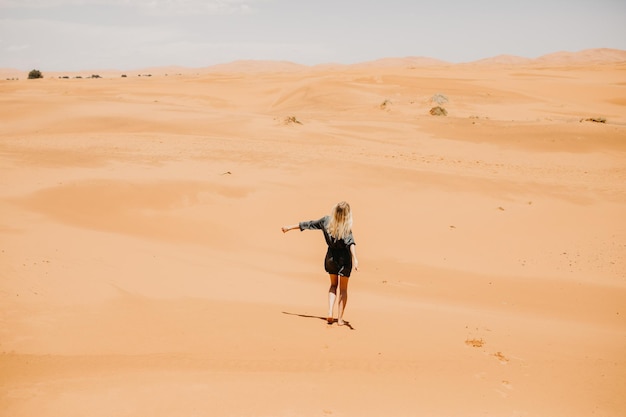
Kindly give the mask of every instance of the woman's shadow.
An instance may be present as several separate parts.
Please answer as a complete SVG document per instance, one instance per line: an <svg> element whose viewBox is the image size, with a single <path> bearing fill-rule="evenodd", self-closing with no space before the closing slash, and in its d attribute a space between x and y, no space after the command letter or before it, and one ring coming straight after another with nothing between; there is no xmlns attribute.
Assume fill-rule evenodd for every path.
<svg viewBox="0 0 626 417"><path fill-rule="evenodd" d="M319 319L325 322L326 322L330 325L334 323L337 323L338 319L333 319L332 323L327 322L327 318L326 317L316 316L301 314L292 313L283 311L282 313L288 315L296 316L306 318ZM349 322L344 320L344 326L348 327L351 330L355 330L353 326Z"/></svg>

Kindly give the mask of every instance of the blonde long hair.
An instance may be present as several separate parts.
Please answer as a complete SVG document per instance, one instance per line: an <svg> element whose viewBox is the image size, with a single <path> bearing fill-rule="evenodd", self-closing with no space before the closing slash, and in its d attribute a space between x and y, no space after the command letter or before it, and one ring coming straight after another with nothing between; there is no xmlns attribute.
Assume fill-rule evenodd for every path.
<svg viewBox="0 0 626 417"><path fill-rule="evenodd" d="M346 201L341 201L334 206L331 212L330 219L327 230L331 236L337 239L343 239L351 233L352 225L352 215L350 206Z"/></svg>

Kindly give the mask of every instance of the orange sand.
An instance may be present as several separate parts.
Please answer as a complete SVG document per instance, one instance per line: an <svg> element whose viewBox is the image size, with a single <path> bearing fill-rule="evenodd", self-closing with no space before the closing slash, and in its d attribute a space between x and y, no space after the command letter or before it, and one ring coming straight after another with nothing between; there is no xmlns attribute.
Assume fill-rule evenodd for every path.
<svg viewBox="0 0 626 417"><path fill-rule="evenodd" d="M405 60L383 60L363 65L303 67L281 63L246 62L206 69L154 69L149 71L101 74L101 79L59 79L54 73L41 80L0 81L0 415L10 417L135 416L622 416L626 414L626 61L604 63L589 50L577 60L557 54L534 62L503 57L471 64L451 65ZM328 278L321 267L325 249L321 232L281 233L280 226L323 216L339 199L351 202L361 271L353 273L345 318L351 326L327 326L325 319ZM429 98L437 92L447 95L449 117L429 116ZM580 122L589 117L606 117L606 123ZM285 123L290 116L302 123Z"/></svg>

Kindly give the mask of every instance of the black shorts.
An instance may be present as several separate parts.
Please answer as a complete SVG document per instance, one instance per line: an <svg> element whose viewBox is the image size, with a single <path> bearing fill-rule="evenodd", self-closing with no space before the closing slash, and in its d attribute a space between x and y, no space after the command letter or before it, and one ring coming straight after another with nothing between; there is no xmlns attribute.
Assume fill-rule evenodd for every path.
<svg viewBox="0 0 626 417"><path fill-rule="evenodd" d="M348 251L335 252L334 253L329 249L325 257L324 263L325 271L330 274L342 276L346 277L350 277L352 268L352 261L350 253Z"/></svg>

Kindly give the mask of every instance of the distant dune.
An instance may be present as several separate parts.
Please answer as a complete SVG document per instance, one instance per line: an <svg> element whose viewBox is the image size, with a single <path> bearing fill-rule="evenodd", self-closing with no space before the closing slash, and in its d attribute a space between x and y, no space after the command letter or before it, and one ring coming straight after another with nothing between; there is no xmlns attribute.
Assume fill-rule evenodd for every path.
<svg viewBox="0 0 626 417"><path fill-rule="evenodd" d="M287 61L255 60L238 60L229 63L219 64L203 68L213 73L213 71L220 72L229 72L233 71L240 72L285 72L302 70L307 68L307 66Z"/></svg>
<svg viewBox="0 0 626 417"><path fill-rule="evenodd" d="M588 49L577 52L569 52L565 51L544 55L534 60L536 63L556 65L567 65L601 63L613 63L626 62L626 50L622 50L603 48L597 49Z"/></svg>
<svg viewBox="0 0 626 417"><path fill-rule="evenodd" d="M562 51L548 54L535 58L530 58L512 55L504 54L468 62L452 63L435 58L411 56L407 57L388 57L352 64L325 63L309 66L286 61L256 60L240 60L198 68L178 66L154 67L122 71L113 69L103 70L60 71L47 71L43 68L38 68L43 71L46 78L67 76L74 77L78 75L85 77L96 74L106 77L118 77L123 74L136 75L167 75L215 72L237 72L241 73L260 72L288 72L299 71L311 68L326 70L334 68L365 68L369 67L384 68L404 68L438 66L471 65L522 66L527 65L562 66L626 62L626 50L622 50L606 48L584 49L577 52ZM0 68L0 80L16 78L25 79L29 70L23 70L12 68Z"/></svg>
<svg viewBox="0 0 626 417"><path fill-rule="evenodd" d="M533 63L533 59L511 55L499 55L497 56L483 59L471 62L468 64L483 64L490 65L495 64L499 65L503 64L510 65L525 65Z"/></svg>
<svg viewBox="0 0 626 417"><path fill-rule="evenodd" d="M452 65L448 62L432 58L424 57L406 57L402 58L384 58L351 65L362 67L368 66L383 67L409 67L414 66L418 67L444 65Z"/></svg>

